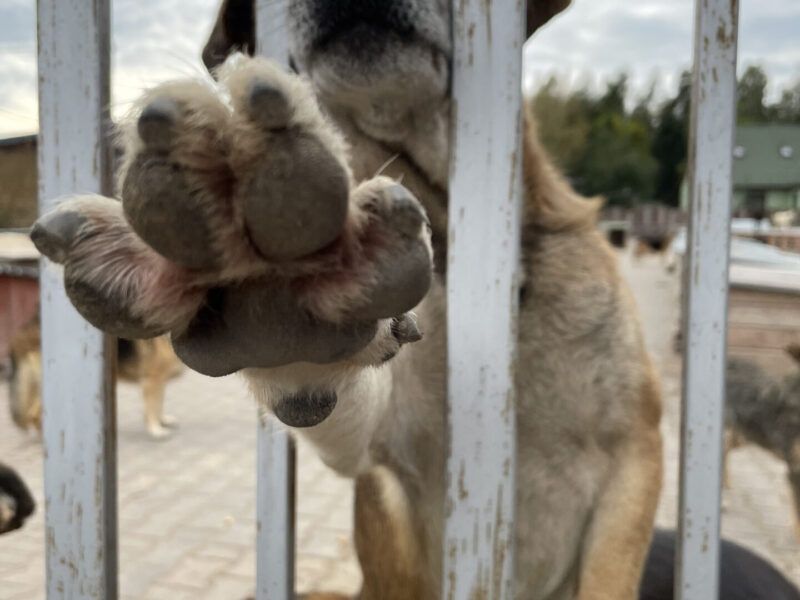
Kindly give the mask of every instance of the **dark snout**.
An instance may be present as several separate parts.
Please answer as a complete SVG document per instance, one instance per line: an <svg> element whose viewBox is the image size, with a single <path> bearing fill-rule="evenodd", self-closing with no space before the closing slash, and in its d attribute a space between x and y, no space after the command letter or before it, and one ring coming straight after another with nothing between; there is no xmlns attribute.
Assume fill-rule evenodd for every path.
<svg viewBox="0 0 800 600"><path fill-rule="evenodd" d="M202 53L202 58L206 67L211 70L223 63L230 54L237 51L252 55L255 51L256 22L255 17L255 0L224 0L222 4L212 31Z"/></svg>
<svg viewBox="0 0 800 600"><path fill-rule="evenodd" d="M367 36L378 38L382 35L391 34L409 38L415 34L417 24L414 19L420 11L415 6L415 2L408 0L352 0L348 1L336 0L311 0L309 8L309 17L315 25L313 38L310 44L316 49L322 49L331 41L347 34L356 33L359 37Z"/></svg>

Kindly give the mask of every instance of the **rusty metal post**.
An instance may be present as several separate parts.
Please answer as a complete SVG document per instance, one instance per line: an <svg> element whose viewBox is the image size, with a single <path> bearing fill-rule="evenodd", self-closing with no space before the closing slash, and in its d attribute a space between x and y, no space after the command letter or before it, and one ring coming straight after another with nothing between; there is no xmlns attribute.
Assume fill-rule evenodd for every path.
<svg viewBox="0 0 800 600"><path fill-rule="evenodd" d="M449 441L444 552L443 599L480 598L498 600L513 598L515 474L516 461L514 376L517 336L518 282L522 177L521 150L522 120L521 64L526 22L524 3L513 0L461 0L453 3L453 74L454 128L450 184L447 300Z"/></svg>
<svg viewBox="0 0 800 600"><path fill-rule="evenodd" d="M113 340L89 325L76 312L65 295L61 268L43 257L41 266L42 382L45 484L47 592L48 599L93 600L112 600L117 597L116 438L114 385L110 370L116 345ZM38 48L40 133L38 138L39 212L52 208L61 195L79 192L111 193L111 158L108 134L109 119L110 11L109 0L38 0Z"/></svg>
<svg viewBox="0 0 800 600"><path fill-rule="evenodd" d="M716 600L719 596L719 551L721 474L726 355L727 312L734 129L735 124L738 0L696 0L695 54L690 143L690 170L691 202L685 275L683 392L679 542L677 561L676 598L683 600Z"/></svg>

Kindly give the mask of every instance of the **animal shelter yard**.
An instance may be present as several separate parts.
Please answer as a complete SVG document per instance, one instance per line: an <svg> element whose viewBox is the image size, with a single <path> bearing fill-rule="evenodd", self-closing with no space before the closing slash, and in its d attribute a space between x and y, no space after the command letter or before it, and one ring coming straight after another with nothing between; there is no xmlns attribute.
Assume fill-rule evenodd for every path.
<svg viewBox="0 0 800 600"><path fill-rule="evenodd" d="M167 411L178 419L180 427L171 439L157 443L145 435L138 387L120 383L118 400L120 561L120 595L121 599L178 600L183 598L233 600L252 594L255 577L255 408L238 376L210 380L188 370L167 388ZM300 445L298 459L297 520L298 555L296 565L298 590L358 591L360 577L350 539L352 499L351 484L325 468L309 448ZM730 462L730 488L723 492L722 534L765 556L791 579L800 585L800 544L795 536L790 496L784 465L763 451L751 446L734 450ZM674 527L677 516L680 380L680 357L672 351L678 311L677 276L665 272L659 256L645 256L635 260L628 251L619 256L642 313L648 346L661 370L664 394L665 482L658 514L659 526ZM41 444L37 438L17 431L5 410L0 411L0 455L21 472L33 489L40 508L24 529L0 538L0 599L5 600L36 600L44 598L44 541ZM6 406L6 388L0 388L0 402Z"/></svg>

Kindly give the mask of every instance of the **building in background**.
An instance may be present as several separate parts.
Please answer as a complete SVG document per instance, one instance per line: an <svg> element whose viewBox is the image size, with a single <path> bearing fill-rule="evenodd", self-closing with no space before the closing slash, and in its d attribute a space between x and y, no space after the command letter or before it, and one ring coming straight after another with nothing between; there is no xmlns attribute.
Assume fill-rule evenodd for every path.
<svg viewBox="0 0 800 600"><path fill-rule="evenodd" d="M0 229L17 228L27 228L35 221L37 214L37 148L36 135L0 139L0 207Z"/></svg>
<svg viewBox="0 0 800 600"><path fill-rule="evenodd" d="M733 207L735 216L759 219L767 218L777 212L800 210L800 125L764 124L762 125L738 125L734 149L734 169L733 180L734 190ZM681 193L681 207L688 207L688 186L685 179Z"/></svg>

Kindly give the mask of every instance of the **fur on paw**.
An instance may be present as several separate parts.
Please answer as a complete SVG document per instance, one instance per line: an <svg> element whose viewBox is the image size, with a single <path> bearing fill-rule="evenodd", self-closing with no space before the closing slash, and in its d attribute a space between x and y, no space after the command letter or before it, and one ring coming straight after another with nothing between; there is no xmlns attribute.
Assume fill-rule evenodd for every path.
<svg viewBox="0 0 800 600"><path fill-rule="evenodd" d="M406 313L422 300L430 285L432 253L426 215L414 195L393 180L380 176L356 185L349 169L345 143L321 112L309 84L263 59L242 59L227 66L220 74L220 84L194 81L167 83L148 92L121 129L126 152L119 176L121 201L97 196L71 197L37 221L30 236L43 254L64 266L65 287L75 307L95 326L122 337L139 338L171 333L176 353L188 366L206 375L220 376L246 368L269 368L297 362L330 363L346 360L376 364L417 335L397 335L397 322L407 323Z"/></svg>

